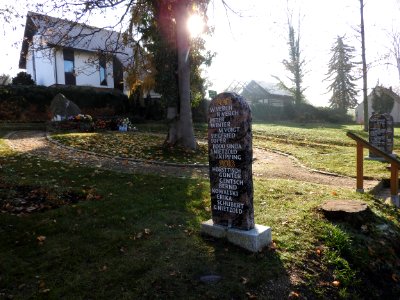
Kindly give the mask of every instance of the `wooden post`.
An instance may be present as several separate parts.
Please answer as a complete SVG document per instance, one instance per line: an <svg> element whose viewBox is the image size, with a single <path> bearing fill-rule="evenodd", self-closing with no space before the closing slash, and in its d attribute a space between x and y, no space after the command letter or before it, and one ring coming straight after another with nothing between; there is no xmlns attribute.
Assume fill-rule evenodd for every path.
<svg viewBox="0 0 400 300"><path fill-rule="evenodd" d="M361 143L357 142L357 152L356 156L357 170L356 175L357 173L357 184L356 191L362 193L364 192L363 185L363 146Z"/></svg>
<svg viewBox="0 0 400 300"><path fill-rule="evenodd" d="M391 180L390 184L391 188L391 199L393 204L397 207L399 207L400 206L398 192L399 185L398 180L398 176L399 170L398 172L398 167L396 164L392 163L391 166Z"/></svg>

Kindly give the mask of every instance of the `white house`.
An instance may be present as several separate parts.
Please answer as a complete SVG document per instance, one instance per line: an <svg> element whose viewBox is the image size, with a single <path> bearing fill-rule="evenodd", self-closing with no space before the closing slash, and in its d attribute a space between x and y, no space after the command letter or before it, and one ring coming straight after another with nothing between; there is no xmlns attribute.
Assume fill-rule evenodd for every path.
<svg viewBox="0 0 400 300"><path fill-rule="evenodd" d="M390 113L393 118L394 123L400 123L400 96L395 93L391 88L387 88L380 86L376 86L370 94L369 94L367 99L368 103L368 119L369 119L374 111L372 107L372 103L373 95L374 92L380 94L380 93L384 93L394 99L394 103L392 111ZM356 122L360 124L364 124L364 102L363 102L357 106L355 110L355 112Z"/></svg>
<svg viewBox="0 0 400 300"><path fill-rule="evenodd" d="M46 86L61 85L89 86L104 89L115 89L124 90L124 70L132 61L132 49L123 45L121 33L93 27L82 24L31 12L27 16L23 42L20 54L19 68L24 69L30 74L37 84Z"/></svg>

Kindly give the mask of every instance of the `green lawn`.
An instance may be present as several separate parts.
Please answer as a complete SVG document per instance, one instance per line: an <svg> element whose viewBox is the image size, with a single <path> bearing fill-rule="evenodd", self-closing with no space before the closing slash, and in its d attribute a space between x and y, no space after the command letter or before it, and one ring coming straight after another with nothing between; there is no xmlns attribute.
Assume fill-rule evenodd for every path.
<svg viewBox="0 0 400 300"><path fill-rule="evenodd" d="M0 142L0 182L4 188L0 193L0 207L5 210L22 186L35 190L41 188L49 191L48 201L58 201L67 192L73 192L83 200L54 209L20 216L0 212L0 297L19 299L36 298L65 299L166 299L248 299L285 299L291 293L292 297L323 298L396 298L400 297L399 236L399 212L393 208L385 205L368 194L357 194L350 190L285 180L258 180L254 182L256 223L271 226L274 244L268 249L256 254L249 253L225 242L200 236L200 222L211 218L208 180L167 178L155 176L130 175L46 161L12 152ZM317 210L318 205L326 199L357 199L367 201L373 212L372 217L360 228L344 223L330 223ZM222 280L212 284L203 283L200 279L207 275L218 275ZM255 125L255 131L264 132L271 126Z"/></svg>
<svg viewBox="0 0 400 300"><path fill-rule="evenodd" d="M275 150L290 154L297 158L306 166L310 168L355 177L356 173L356 143L345 135L349 130L367 140L368 140L368 134L362 130L361 125L333 125L319 124L297 125L253 124L254 144L262 148ZM386 168L387 164L368 160L364 160L364 176L373 177L378 179L390 177ZM399 128L395 128L394 143L394 152L400 153L400 136L398 133ZM364 157L368 156L368 151L364 149Z"/></svg>

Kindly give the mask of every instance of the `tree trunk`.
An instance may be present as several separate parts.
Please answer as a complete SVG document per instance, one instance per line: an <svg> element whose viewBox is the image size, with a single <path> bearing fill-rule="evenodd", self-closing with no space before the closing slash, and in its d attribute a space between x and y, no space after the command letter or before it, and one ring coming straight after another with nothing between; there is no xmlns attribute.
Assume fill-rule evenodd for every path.
<svg viewBox="0 0 400 300"><path fill-rule="evenodd" d="M187 2L188 1L179 1L176 5L176 19L177 41L178 65L178 70L179 102L179 108L177 116L174 120L171 120L170 128L168 138L168 142L170 145L174 145L178 144L189 149L197 149L197 143L194 134L192 116L190 98L190 67L189 54L190 48L189 33L187 28L187 24L189 8Z"/></svg>
<svg viewBox="0 0 400 300"><path fill-rule="evenodd" d="M365 42L364 21L364 0L360 0L361 23L360 28L361 26L361 32L362 54L363 76L363 87L364 119L364 131L368 131L368 126L369 122L368 121L369 117L368 110L368 104L367 83L367 74L366 55Z"/></svg>
<svg viewBox="0 0 400 300"><path fill-rule="evenodd" d="M396 57L397 67L399 78L400 81L400 57Z"/></svg>

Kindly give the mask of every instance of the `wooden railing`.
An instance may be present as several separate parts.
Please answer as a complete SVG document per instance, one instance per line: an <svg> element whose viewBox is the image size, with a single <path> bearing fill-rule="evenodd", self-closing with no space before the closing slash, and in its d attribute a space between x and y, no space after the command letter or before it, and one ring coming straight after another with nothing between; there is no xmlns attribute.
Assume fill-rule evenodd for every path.
<svg viewBox="0 0 400 300"><path fill-rule="evenodd" d="M357 165L357 184L356 182L358 192L364 192L363 183L363 149L366 148L370 150L374 154L384 158L390 165L391 176L390 180L391 198L392 202L397 206L399 206L399 200L398 191L399 187L398 178L399 173L400 161L394 157L384 152L371 144L367 141L358 136L351 132L348 132L346 135L356 141L357 145L356 157Z"/></svg>

